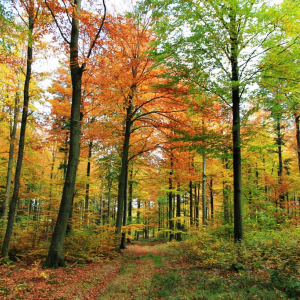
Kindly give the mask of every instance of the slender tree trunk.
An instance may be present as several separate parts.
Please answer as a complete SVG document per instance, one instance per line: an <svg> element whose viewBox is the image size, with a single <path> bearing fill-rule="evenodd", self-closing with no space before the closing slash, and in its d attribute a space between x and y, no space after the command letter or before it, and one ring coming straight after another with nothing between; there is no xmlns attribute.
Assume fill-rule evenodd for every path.
<svg viewBox="0 0 300 300"><path fill-rule="evenodd" d="M13 163L14 153L15 140L17 127L18 119L18 115L19 95L17 91L16 95L14 107L14 115L13 124L11 124L10 129L10 140L9 155L8 164L7 175L6 186L5 197L3 207L3 216L5 220L7 218L8 210L8 206L10 195L11 184L12 178Z"/></svg>
<svg viewBox="0 0 300 300"><path fill-rule="evenodd" d="M91 142L89 142L89 147L88 160L86 173L87 179L86 187L85 202L85 213L84 217L85 221L85 227L88 227L88 221L89 203L89 194L90 182L89 184L90 177L91 163L92 151L93 143Z"/></svg>
<svg viewBox="0 0 300 300"><path fill-rule="evenodd" d="M128 164L127 166L125 182L124 199L123 223L123 226L126 226L127 224L127 202L128 195L127 195L128 177ZM120 249L126 249L126 231L123 231L122 234L121 240Z"/></svg>
<svg viewBox="0 0 300 300"><path fill-rule="evenodd" d="M299 121L300 117L298 114L295 118L296 130L296 135L297 149L298 159L298 163L299 173L300 171L300 123Z"/></svg>
<svg viewBox="0 0 300 300"><path fill-rule="evenodd" d="M161 220L161 215L162 217L161 209L162 209L161 207L162 205L160 201L158 203L158 222L159 220L158 225L158 233L161 229L161 223L162 225Z"/></svg>
<svg viewBox="0 0 300 300"><path fill-rule="evenodd" d="M108 214L107 216L108 220L108 224L110 224L111 212L111 190L112 182L110 178L108 180Z"/></svg>
<svg viewBox="0 0 300 300"><path fill-rule="evenodd" d="M78 63L78 50L79 28L79 20L77 16L80 16L81 6L81 0L74 0L76 14L72 18L72 27L70 47L70 63L72 86L72 100L70 126L70 144L67 171L60 208L51 242L50 248L45 262L44 263L44 267L53 268L66 265L63 256L63 246L65 238L74 192L75 182L80 151L80 138L81 128L80 124L81 94L81 85L84 66L80 67Z"/></svg>
<svg viewBox="0 0 300 300"><path fill-rule="evenodd" d="M122 155L121 170L119 177L118 198L118 205L116 225L116 231L117 245L120 245L121 229L123 223L123 219L124 203L125 192L127 188L126 183L127 185L127 179L126 181L127 176L128 166L127 168L128 162L129 148L130 142L130 138L132 122L131 120L132 106L131 99L128 101L130 101L129 105L126 110L125 132Z"/></svg>
<svg viewBox="0 0 300 300"><path fill-rule="evenodd" d="M52 158L51 167L50 176L50 180L49 197L49 204L47 213L47 217L45 219L46 224L47 222L51 217L51 205L53 201L53 196L52 192L53 186L53 177L55 161L55 150L53 147ZM45 230L47 237L48 240L48 233L49 231L52 227L52 222L48 225L47 223Z"/></svg>
<svg viewBox="0 0 300 300"><path fill-rule="evenodd" d="M140 224L140 211L141 203L139 198L137 201L137 224ZM139 234L140 232L138 229L136 232L136 239L138 242L139 238Z"/></svg>
<svg viewBox="0 0 300 300"><path fill-rule="evenodd" d="M207 225L207 221L206 223L207 218L206 201L206 158L204 153L203 156L203 171L202 188L202 214L203 212L202 219L202 223L203 225Z"/></svg>
<svg viewBox="0 0 300 300"><path fill-rule="evenodd" d="M104 181L102 177L101 182L101 186L100 203L100 225L104 225Z"/></svg>
<svg viewBox="0 0 300 300"><path fill-rule="evenodd" d="M199 185L196 181L195 184L195 188L194 186L195 194L195 218L196 226L199 227L199 198L200 194L199 196L199 190L197 193L197 188Z"/></svg>
<svg viewBox="0 0 300 300"><path fill-rule="evenodd" d="M181 198L179 193L180 191L180 185L178 182L177 192L178 192L176 196L177 200L176 205L177 206L176 211L176 217L178 218L182 217L181 216ZM177 229L178 231L176 237L177 241L181 241L182 240L181 231L181 223L180 219L178 219L177 222Z"/></svg>
<svg viewBox="0 0 300 300"><path fill-rule="evenodd" d="M6 231L2 247L1 253L1 257L5 259L8 257L10 240L12 235L14 221L18 199L20 186L20 179L25 143L25 139L27 120L28 115L29 99L29 87L31 76L33 54L32 53L33 36L34 20L34 11L30 11L28 21L28 29L29 31L28 36L27 59L27 65L25 81L24 86L24 98L22 116L20 134L18 154L14 183L14 187L13 194L9 207L9 211ZM29 7L33 10L34 5L33 0L30 0Z"/></svg>
<svg viewBox="0 0 300 300"><path fill-rule="evenodd" d="M193 184L191 180L189 183L189 187L190 203L190 224L192 227L193 223Z"/></svg>
<svg viewBox="0 0 300 300"><path fill-rule="evenodd" d="M213 179L211 176L210 185L210 195L211 211L211 219L215 218L214 217L214 204L213 189Z"/></svg>
<svg viewBox="0 0 300 300"><path fill-rule="evenodd" d="M277 119L277 136L278 154L278 183L280 190L279 198L279 202L280 208L284 209L284 193L285 192L281 191L282 182L283 170L282 151L282 137L281 130L280 117L278 114Z"/></svg>
<svg viewBox="0 0 300 300"><path fill-rule="evenodd" d="M131 224L132 224L132 210L133 194L133 167L130 172L130 178L129 189L129 193L128 210L128 223ZM129 232L129 235L131 235L131 229Z"/></svg>
<svg viewBox="0 0 300 300"><path fill-rule="evenodd" d="M173 171L173 167L172 156L171 159L171 169L169 175L170 173L169 180L169 190L170 190L168 195L169 203L169 226L170 234L169 239L171 242L174 238L174 228L173 211L173 195L172 191L173 187L172 180Z"/></svg>
<svg viewBox="0 0 300 300"><path fill-rule="evenodd" d="M232 102L233 122L232 126L233 140L233 166L234 188L234 238L235 242L241 241L243 238L242 209L242 196L241 192L242 188L241 156L240 128L241 124L240 117L240 105L239 82L238 59L238 53L239 49L238 44L238 32L237 25L236 16L235 12L231 11L230 16L230 23L229 27L230 31L231 51L231 72L232 76L231 80L232 88Z"/></svg>
<svg viewBox="0 0 300 300"><path fill-rule="evenodd" d="M224 222L225 224L229 224L230 220L229 215L229 189L227 181L223 181L223 197L224 215ZM224 162L225 166L225 169L228 170L229 168L229 164L227 156L227 152L225 152Z"/></svg>

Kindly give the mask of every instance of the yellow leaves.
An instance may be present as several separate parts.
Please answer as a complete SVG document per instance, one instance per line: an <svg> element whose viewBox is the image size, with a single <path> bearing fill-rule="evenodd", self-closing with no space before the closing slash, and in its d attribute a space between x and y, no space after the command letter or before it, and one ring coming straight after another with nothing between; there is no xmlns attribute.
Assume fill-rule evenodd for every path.
<svg viewBox="0 0 300 300"><path fill-rule="evenodd" d="M129 224L131 225L123 226L122 227L122 232L124 232L132 230L137 231L142 231L144 228L149 227L147 225L143 224Z"/></svg>

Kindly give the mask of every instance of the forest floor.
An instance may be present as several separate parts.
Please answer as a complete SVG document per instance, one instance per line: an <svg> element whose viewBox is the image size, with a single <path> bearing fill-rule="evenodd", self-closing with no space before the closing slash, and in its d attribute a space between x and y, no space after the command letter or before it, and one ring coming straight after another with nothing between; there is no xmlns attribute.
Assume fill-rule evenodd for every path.
<svg viewBox="0 0 300 300"><path fill-rule="evenodd" d="M63 300L90 299L126 299L212 299L291 299L273 286L268 284L268 276L263 269L260 273L252 274L246 271L225 270L204 268L192 262L185 261L184 256L178 257L170 252L166 243L140 241L132 244L120 255L110 260L82 265L77 264L71 267L61 268L50 270L42 269L40 262L29 265L24 263L17 263L7 266L0 266L0 299L59 299Z"/></svg>

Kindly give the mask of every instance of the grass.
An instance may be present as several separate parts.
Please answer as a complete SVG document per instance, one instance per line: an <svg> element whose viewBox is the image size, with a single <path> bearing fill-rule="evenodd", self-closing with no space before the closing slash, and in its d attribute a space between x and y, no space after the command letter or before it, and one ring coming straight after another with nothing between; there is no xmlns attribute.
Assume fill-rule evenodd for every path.
<svg viewBox="0 0 300 300"><path fill-rule="evenodd" d="M34 265L30 268L14 265L2 266L0 288L0 298L13 299L59 299L86 299L87 294L91 299L107 300L112 299L128 300L185 299L260 299L264 300L295 299L300 299L300 246L299 242L300 234L300 229L292 229L273 232L256 232L246 235L245 242L236 244L212 231L204 231L191 235L181 242L162 243L158 240L143 240L134 243L124 250L122 255L102 263L94 263L79 267L50 270L41 269L38 265Z"/></svg>
<svg viewBox="0 0 300 300"><path fill-rule="evenodd" d="M191 267L186 267L184 268L177 268L168 270L165 274L156 275L152 282L154 289L154 291L148 299L267 299L287 299L285 294L280 291L275 289L267 284L262 283L257 279L253 278L250 273L226 275L221 274L216 270L196 270Z"/></svg>
<svg viewBox="0 0 300 300"><path fill-rule="evenodd" d="M150 252L144 253L131 257L129 253L126 254L129 262L122 274L130 282L130 276L137 277L141 280L137 281L132 285L128 284L125 290L118 294L119 299L228 299L260 299L264 300L275 299L300 299L300 275L298 262L300 251L298 246L299 231L268 232L254 233L246 238L246 243L236 244L229 240L215 235L211 232L202 232L187 239L181 243L175 242L164 244L157 244L154 248L147 245L153 245L152 241L148 244L144 241L138 244L144 249L149 249ZM102 299L113 299L116 285L112 283L109 287L110 297ZM146 282L142 280L141 270L135 264L142 265L147 277ZM135 291L143 292L137 295Z"/></svg>
<svg viewBox="0 0 300 300"><path fill-rule="evenodd" d="M290 287L290 292L293 285L287 284L286 277L281 280L282 272L271 274L269 269L261 267L254 269L249 267L247 263L241 268L231 268L230 264L217 267L209 267L204 260L203 266L195 257L191 260L185 258L185 262L179 254L180 251L187 250L184 243L176 243L176 247L171 243L150 248L148 245L144 243L134 247L139 247L144 250L139 250L135 253L127 252L124 256L127 262L122 267L119 276L113 281L108 284L106 292L100 295L98 299L146 299L150 300L159 299L229 299L260 299L264 300L275 299L298 299L297 292L289 293L287 287Z"/></svg>

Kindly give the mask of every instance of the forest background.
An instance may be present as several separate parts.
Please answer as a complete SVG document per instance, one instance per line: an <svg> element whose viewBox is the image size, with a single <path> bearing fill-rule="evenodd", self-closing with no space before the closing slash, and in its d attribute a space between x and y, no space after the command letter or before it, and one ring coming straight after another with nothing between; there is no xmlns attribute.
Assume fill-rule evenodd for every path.
<svg viewBox="0 0 300 300"><path fill-rule="evenodd" d="M297 293L300 285L298 272L300 199L299 190L300 157L299 62L299 1L284 1L275 4L270 1L230 0L226 1L141 1L136 4L128 3L118 12L106 1L87 1L17 0L0 2L1 14L0 58L1 78L0 114L1 126L0 182L2 261L7 264L14 260L41 260L46 268L66 266L66 262L87 262L109 257L126 248L126 242L152 237L181 243L170 243L181 254L210 266L232 259L221 257L219 251L228 242L237 255L230 267L243 269L249 258L260 257L256 262L259 268L264 260L270 260L269 270L283 270L290 276L282 278L283 290ZM282 246L287 245L289 255L283 253ZM52 58L58 58L59 64L53 63Z"/></svg>

